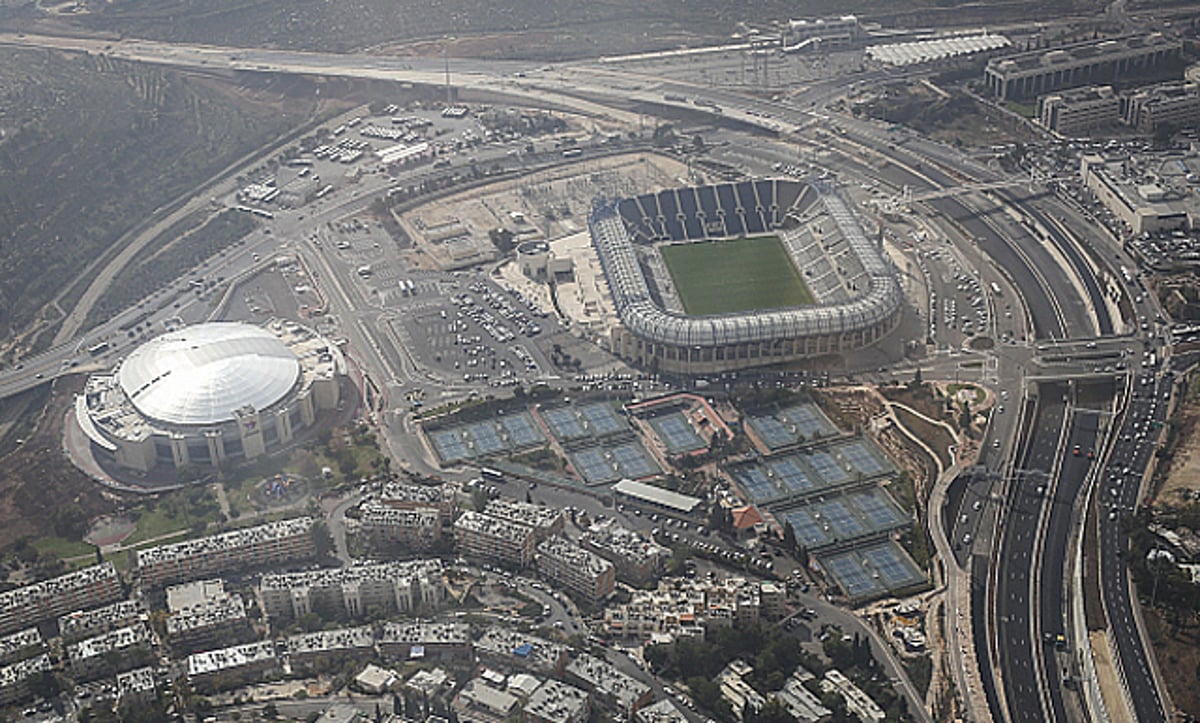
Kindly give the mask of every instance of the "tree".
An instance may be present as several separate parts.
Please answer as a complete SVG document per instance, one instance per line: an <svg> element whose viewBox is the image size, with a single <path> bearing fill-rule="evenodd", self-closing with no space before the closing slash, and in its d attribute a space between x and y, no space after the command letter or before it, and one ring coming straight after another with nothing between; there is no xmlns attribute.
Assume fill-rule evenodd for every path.
<svg viewBox="0 0 1200 723"><path fill-rule="evenodd" d="M783 539L784 545L789 552L794 552L797 547L797 540L794 528L790 520L785 522L783 532Z"/></svg>

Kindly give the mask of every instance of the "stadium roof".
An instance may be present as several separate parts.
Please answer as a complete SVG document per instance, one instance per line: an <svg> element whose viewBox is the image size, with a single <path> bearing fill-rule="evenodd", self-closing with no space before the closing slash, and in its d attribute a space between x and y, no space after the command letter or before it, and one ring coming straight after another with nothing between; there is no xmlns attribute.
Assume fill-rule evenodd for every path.
<svg viewBox="0 0 1200 723"><path fill-rule="evenodd" d="M612 489L616 493L676 510L683 513L690 513L700 504L701 500L697 498L685 495L651 485L626 479L620 481L613 485Z"/></svg>
<svg viewBox="0 0 1200 723"><path fill-rule="evenodd" d="M273 333L260 327L241 323L206 323L162 335L139 347L122 363L118 375L121 388L140 413L149 418L175 425L209 425L233 420L235 410L250 406L260 411L278 402L294 387L301 373L300 363L295 353Z"/></svg>

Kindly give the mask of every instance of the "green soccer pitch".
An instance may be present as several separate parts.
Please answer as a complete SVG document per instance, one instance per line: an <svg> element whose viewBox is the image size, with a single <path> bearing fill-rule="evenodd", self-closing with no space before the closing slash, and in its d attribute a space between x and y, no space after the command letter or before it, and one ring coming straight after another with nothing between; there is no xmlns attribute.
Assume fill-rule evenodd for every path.
<svg viewBox="0 0 1200 723"><path fill-rule="evenodd" d="M812 304L814 299L778 237L769 235L729 241L686 243L661 246L660 250L686 314L697 316Z"/></svg>

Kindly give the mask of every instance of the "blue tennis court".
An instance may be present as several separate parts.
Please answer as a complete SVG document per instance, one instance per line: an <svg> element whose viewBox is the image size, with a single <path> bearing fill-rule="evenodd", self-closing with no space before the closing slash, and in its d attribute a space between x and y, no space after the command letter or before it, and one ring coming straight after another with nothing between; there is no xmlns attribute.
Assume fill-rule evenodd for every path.
<svg viewBox="0 0 1200 723"><path fill-rule="evenodd" d="M747 418L748 424L765 445L772 450L784 447L797 442L797 437L784 424L774 417L770 416L756 416Z"/></svg>
<svg viewBox="0 0 1200 723"><path fill-rule="evenodd" d="M768 448L775 450L804 441L812 441L819 438L832 436L838 433L837 428L819 408L811 404L802 404L788 407L769 415L748 416L747 423Z"/></svg>
<svg viewBox="0 0 1200 723"><path fill-rule="evenodd" d="M602 449L598 448L588 448L574 452L570 455L573 466L585 483L589 485L599 484L619 480L622 476L613 463L607 458Z"/></svg>
<svg viewBox="0 0 1200 723"><path fill-rule="evenodd" d="M492 422L488 421L467 425L463 430L466 436L473 441L476 455L489 455L504 450L508 447L501 438Z"/></svg>
<svg viewBox="0 0 1200 723"><path fill-rule="evenodd" d="M820 409L814 405L807 404L788 407L775 416L785 423L795 428L797 432L809 440L819 437L831 436L837 434L838 430Z"/></svg>
<svg viewBox="0 0 1200 723"><path fill-rule="evenodd" d="M657 417L649 420L650 425L672 454L680 454L706 448L707 446L703 439L695 430L683 414L677 412Z"/></svg>
<svg viewBox="0 0 1200 723"><path fill-rule="evenodd" d="M443 463L451 463L463 460L473 456L465 443L461 438L457 430L441 430L430 433L429 437L436 453Z"/></svg>
<svg viewBox="0 0 1200 723"><path fill-rule="evenodd" d="M837 450L856 471L866 477L870 477L892 471L892 466L884 460L881 452L862 439L856 439L837 446Z"/></svg>
<svg viewBox="0 0 1200 723"><path fill-rule="evenodd" d="M852 599L860 599L876 595L883 594L886 590L880 581L862 566L862 561L854 552L849 552L823 559L821 563L832 579L842 590L846 596Z"/></svg>
<svg viewBox="0 0 1200 723"><path fill-rule="evenodd" d="M862 520L858 519L852 510L848 506L844 497L839 496L833 499L814 503L808 506L815 516L828 524L829 531L837 542L849 541L863 536L873 531Z"/></svg>
<svg viewBox="0 0 1200 723"><path fill-rule="evenodd" d="M613 407L605 403L592 403L579 408L578 413L587 423L593 436L600 437L628 430L627 424L618 417Z"/></svg>
<svg viewBox="0 0 1200 723"><path fill-rule="evenodd" d="M883 543L819 558L819 562L848 597L858 600L890 593L905 593L926 584L928 579L902 548L894 542L888 541Z"/></svg>
<svg viewBox="0 0 1200 723"><path fill-rule="evenodd" d="M879 577L889 590L899 590L926 582L926 576L900 547L894 543L889 542L881 545L867 548L857 551L867 564L878 572Z"/></svg>
<svg viewBox="0 0 1200 723"><path fill-rule="evenodd" d="M774 473L774 477L787 495L793 495L811 492L817 489L817 485L810 476L801 466L798 459L794 456L768 461L767 467Z"/></svg>
<svg viewBox="0 0 1200 723"><path fill-rule="evenodd" d="M737 467L729 471L737 483L754 504L762 504L777 499L781 496L781 491L767 474L766 470L760 466L751 464Z"/></svg>
<svg viewBox="0 0 1200 723"><path fill-rule="evenodd" d="M871 528L877 531L885 531L905 526L912 521L909 517L890 496L887 492L879 488L869 488L864 490L854 492L847 495L849 502L859 510L863 518Z"/></svg>
<svg viewBox="0 0 1200 723"><path fill-rule="evenodd" d="M623 476L634 480L656 474L661 471L656 463L645 450L639 442L631 441L611 448L611 454Z"/></svg>
<svg viewBox="0 0 1200 723"><path fill-rule="evenodd" d="M806 547L810 549L818 549L832 544L835 540L828 528L826 523L814 516L808 508L799 508L780 513L776 513L776 517L783 523L791 524L798 540Z"/></svg>
<svg viewBox="0 0 1200 723"><path fill-rule="evenodd" d="M812 451L804 456L804 460L820 480L820 486L825 487L833 486L847 482L852 478L849 472L842 468L832 454L825 449Z"/></svg>
<svg viewBox="0 0 1200 723"><path fill-rule="evenodd" d="M588 432L577 417L574 410L568 407L560 407L542 411L542 416L550 428L552 434L560 441L577 439L589 436Z"/></svg>
<svg viewBox="0 0 1200 723"><path fill-rule="evenodd" d="M520 448L544 441L544 435L534 424L531 417L527 412L516 415L507 416L500 418L499 422L509 436L511 447Z"/></svg>

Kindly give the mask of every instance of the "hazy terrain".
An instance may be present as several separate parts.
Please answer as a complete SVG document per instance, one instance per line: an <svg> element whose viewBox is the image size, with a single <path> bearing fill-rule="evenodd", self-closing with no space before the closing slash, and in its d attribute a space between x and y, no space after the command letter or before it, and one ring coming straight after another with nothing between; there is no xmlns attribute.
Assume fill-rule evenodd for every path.
<svg viewBox="0 0 1200 723"><path fill-rule="evenodd" d="M741 3L722 0L647 0L635 3L624 0L527 0L500 2L481 0L434 0L430 2L396 2L392 0L352 0L336 3L314 0L118 0L88 3L93 12L48 18L26 7L10 24L38 22L147 38L236 45L347 50L413 40L496 35L498 53L514 57L563 58L657 47L671 47L689 38L708 40L727 38L741 21L761 22L792 17L816 17L850 11L891 24L925 24L1009 20L1034 15L1044 20L1056 14L1103 6L1093 0L970 2L951 0L912 0L902 3L881 3L876 0L761 0Z"/></svg>
<svg viewBox="0 0 1200 723"><path fill-rule="evenodd" d="M191 189L238 158L308 117L281 107L266 93L248 93L216 81L123 62L43 52L6 50L0 69L0 337L7 341L41 316L52 323L73 300L68 296L59 304L52 303L86 267L124 234L159 208Z"/></svg>

